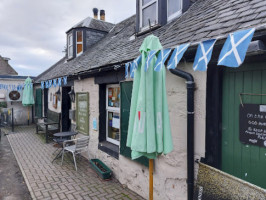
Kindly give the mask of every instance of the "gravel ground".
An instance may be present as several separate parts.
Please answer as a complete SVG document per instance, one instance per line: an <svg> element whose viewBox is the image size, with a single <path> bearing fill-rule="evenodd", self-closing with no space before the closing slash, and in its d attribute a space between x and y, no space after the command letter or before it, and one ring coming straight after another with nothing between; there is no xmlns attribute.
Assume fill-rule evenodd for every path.
<svg viewBox="0 0 266 200"><path fill-rule="evenodd" d="M2 136L0 142L0 200L30 200L32 199L29 192L17 162L11 148L7 138L4 134L4 131L2 131ZM15 133L9 133L12 134L17 134Z"/></svg>

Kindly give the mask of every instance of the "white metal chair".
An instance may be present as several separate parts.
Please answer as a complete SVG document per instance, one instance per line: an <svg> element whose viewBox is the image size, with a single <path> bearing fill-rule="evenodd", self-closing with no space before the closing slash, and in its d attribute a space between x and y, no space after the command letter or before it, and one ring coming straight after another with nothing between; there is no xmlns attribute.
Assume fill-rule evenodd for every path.
<svg viewBox="0 0 266 200"><path fill-rule="evenodd" d="M64 141L63 144L63 149L61 165L62 165L64 157L65 150L66 151L71 152L73 156L75 167L75 168L77 172L77 168L75 156L77 154L79 154L83 152L88 151L89 140L89 136L85 136L85 137L69 140ZM72 145L67 146L67 143L72 143L74 142L76 144Z"/></svg>

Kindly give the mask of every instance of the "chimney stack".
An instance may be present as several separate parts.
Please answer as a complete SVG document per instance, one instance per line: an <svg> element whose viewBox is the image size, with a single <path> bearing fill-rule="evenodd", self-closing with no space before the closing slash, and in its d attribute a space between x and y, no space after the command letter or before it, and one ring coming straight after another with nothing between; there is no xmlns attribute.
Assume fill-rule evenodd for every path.
<svg viewBox="0 0 266 200"><path fill-rule="evenodd" d="M97 8L93 8L94 19L98 19L98 9Z"/></svg>
<svg viewBox="0 0 266 200"><path fill-rule="evenodd" d="M100 10L100 20L105 21L105 10Z"/></svg>

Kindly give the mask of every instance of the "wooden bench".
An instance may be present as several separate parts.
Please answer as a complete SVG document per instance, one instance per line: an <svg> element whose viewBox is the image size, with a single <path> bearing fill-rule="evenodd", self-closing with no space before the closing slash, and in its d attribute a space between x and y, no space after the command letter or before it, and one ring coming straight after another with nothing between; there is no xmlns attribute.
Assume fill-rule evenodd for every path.
<svg viewBox="0 0 266 200"><path fill-rule="evenodd" d="M39 131L44 131L45 135L45 140L47 144L48 142L48 137L53 135L55 133L60 132L60 122L61 114L48 110L47 112L47 116L45 117L35 117L36 125L36 133L38 134ZM43 119L43 122L38 122L39 119Z"/></svg>

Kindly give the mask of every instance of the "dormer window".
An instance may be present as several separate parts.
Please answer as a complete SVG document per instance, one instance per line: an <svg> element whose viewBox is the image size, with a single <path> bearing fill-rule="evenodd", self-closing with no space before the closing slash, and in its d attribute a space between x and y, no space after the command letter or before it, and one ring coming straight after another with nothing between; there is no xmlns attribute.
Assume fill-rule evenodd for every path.
<svg viewBox="0 0 266 200"><path fill-rule="evenodd" d="M140 26L142 29L146 29L144 28L149 27L149 19L151 24L152 25L156 25L154 24L158 23L158 0L140 0L140 19Z"/></svg>
<svg viewBox="0 0 266 200"><path fill-rule="evenodd" d="M182 1L180 0L167 0L167 17L168 21L173 19L178 16L182 14Z"/></svg>
<svg viewBox="0 0 266 200"><path fill-rule="evenodd" d="M178 17L184 12L188 9L191 4L191 0L136 0L137 4L137 13L136 18L137 16L136 30L140 35L146 33L151 27L151 29L155 29L166 24L172 20Z"/></svg>
<svg viewBox="0 0 266 200"><path fill-rule="evenodd" d="M68 59L69 59L73 57L73 37L72 33L68 35Z"/></svg>
<svg viewBox="0 0 266 200"><path fill-rule="evenodd" d="M83 52L83 31L76 31L76 55L78 56L82 54Z"/></svg>

